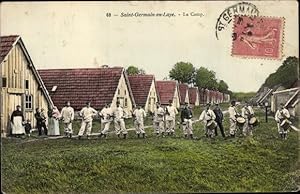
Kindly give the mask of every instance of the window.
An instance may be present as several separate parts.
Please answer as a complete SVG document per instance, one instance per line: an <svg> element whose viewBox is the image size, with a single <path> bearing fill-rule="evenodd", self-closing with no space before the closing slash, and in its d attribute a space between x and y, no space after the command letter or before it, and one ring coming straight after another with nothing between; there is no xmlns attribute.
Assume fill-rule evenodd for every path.
<svg viewBox="0 0 300 194"><path fill-rule="evenodd" d="M29 80L25 80L25 89L29 89Z"/></svg>
<svg viewBox="0 0 300 194"><path fill-rule="evenodd" d="M2 87L7 87L7 78L6 77L2 77Z"/></svg>
<svg viewBox="0 0 300 194"><path fill-rule="evenodd" d="M118 89L118 95L120 95L120 89Z"/></svg>
<svg viewBox="0 0 300 194"><path fill-rule="evenodd" d="M126 90L124 90L124 94L126 95Z"/></svg>
<svg viewBox="0 0 300 194"><path fill-rule="evenodd" d="M52 87L51 91L54 92L56 91L57 87L56 85Z"/></svg>
<svg viewBox="0 0 300 194"><path fill-rule="evenodd" d="M124 106L127 107L128 105L127 98L125 98L124 102Z"/></svg>
<svg viewBox="0 0 300 194"><path fill-rule="evenodd" d="M33 96L31 95L25 95L25 109L30 110L33 108Z"/></svg>

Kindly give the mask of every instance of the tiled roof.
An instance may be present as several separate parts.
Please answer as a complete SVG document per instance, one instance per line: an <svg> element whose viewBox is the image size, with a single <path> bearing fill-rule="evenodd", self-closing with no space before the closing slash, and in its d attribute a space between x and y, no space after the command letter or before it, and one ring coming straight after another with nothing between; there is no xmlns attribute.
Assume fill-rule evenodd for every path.
<svg viewBox="0 0 300 194"><path fill-rule="evenodd" d="M175 81L156 81L156 85L157 91L158 94L160 99L160 103L164 105L169 103L169 100L173 100L174 95L176 87L177 87L177 82Z"/></svg>
<svg viewBox="0 0 300 194"><path fill-rule="evenodd" d="M19 37L19 35L11 35L7 36L1 36L0 39L0 63L1 63L9 52L13 47L14 44Z"/></svg>
<svg viewBox="0 0 300 194"><path fill-rule="evenodd" d="M93 68L71 69L55 69L39 70L40 75L53 101L54 105L60 109L64 106L66 101L70 101L72 106L75 110L79 110L85 106L86 101L91 101L91 105L93 108L100 109L107 103L111 103L116 91L118 86L119 80L123 72L123 67L114 67L112 68ZM57 88L54 92L50 90L52 90L53 86L57 86Z"/></svg>
<svg viewBox="0 0 300 194"><path fill-rule="evenodd" d="M152 75L130 75L128 77L133 95L135 100L136 105L146 106L145 105L147 101L147 98L149 94L152 82L154 80L154 76Z"/></svg>
<svg viewBox="0 0 300 194"><path fill-rule="evenodd" d="M191 104L195 104L197 99L198 88L196 87L192 87L194 88L189 88L189 103ZM199 94L198 97L199 99Z"/></svg>
<svg viewBox="0 0 300 194"><path fill-rule="evenodd" d="M184 104L185 102L185 98L187 94L188 90L188 85L186 84L181 83L180 85L179 83L179 88L180 100L180 104Z"/></svg>

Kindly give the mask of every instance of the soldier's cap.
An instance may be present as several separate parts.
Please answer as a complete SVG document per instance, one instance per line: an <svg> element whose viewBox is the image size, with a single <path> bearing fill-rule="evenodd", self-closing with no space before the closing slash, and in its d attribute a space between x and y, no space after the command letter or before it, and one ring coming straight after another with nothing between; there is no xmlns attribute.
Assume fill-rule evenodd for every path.
<svg viewBox="0 0 300 194"><path fill-rule="evenodd" d="M19 105L15 106L18 107L22 107Z"/></svg>

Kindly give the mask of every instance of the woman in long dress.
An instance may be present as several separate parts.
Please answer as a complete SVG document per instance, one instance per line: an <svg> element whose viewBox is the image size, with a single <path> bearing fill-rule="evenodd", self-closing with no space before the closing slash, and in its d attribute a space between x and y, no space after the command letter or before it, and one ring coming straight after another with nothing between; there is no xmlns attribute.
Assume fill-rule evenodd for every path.
<svg viewBox="0 0 300 194"><path fill-rule="evenodd" d="M49 117L49 135L53 136L57 136L60 135L59 123L60 113L56 106L54 106L52 110L51 110L49 114L50 114ZM51 118L50 116L51 114Z"/></svg>
<svg viewBox="0 0 300 194"><path fill-rule="evenodd" d="M23 125L24 121L24 117L22 112L21 110L21 106L19 105L17 105L16 108L15 112L14 110L11 116L11 123L12 131L12 135L14 135L18 137L24 134L25 134L25 129Z"/></svg>

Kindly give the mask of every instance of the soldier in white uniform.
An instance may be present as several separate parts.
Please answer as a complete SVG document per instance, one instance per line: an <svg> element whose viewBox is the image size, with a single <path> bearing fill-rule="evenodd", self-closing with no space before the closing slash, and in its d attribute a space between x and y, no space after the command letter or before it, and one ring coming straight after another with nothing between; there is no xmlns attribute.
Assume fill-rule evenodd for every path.
<svg viewBox="0 0 300 194"><path fill-rule="evenodd" d="M248 133L251 137L253 135L252 131L252 127L253 126L249 125L250 118L254 115L254 112L252 108L248 103L249 102L245 102L244 106L241 111L242 111L242 115L241 116L245 118L245 122L243 126L243 135L246 136L247 136Z"/></svg>
<svg viewBox="0 0 300 194"><path fill-rule="evenodd" d="M116 104L118 106L114 109L113 113L114 117L114 122L116 134L117 134L119 138L120 137L120 133L124 134L123 135L123 138L126 139L127 133L128 133L126 127L125 128L125 123L124 119L127 114L126 113L120 105L120 103L118 100Z"/></svg>
<svg viewBox="0 0 300 194"><path fill-rule="evenodd" d="M237 120L236 122L236 117L238 114L235 108L235 101L233 101L232 100L231 105L228 109L229 115L230 129L230 133L231 137L235 137L236 131L237 131L236 126L237 128L236 124Z"/></svg>
<svg viewBox="0 0 300 194"><path fill-rule="evenodd" d="M154 112L154 117L153 121L155 132L157 135L158 137L161 132L162 136L164 136L164 131L165 133L164 126L164 116L165 112L163 108L161 107L160 103L157 102L156 105L156 110Z"/></svg>
<svg viewBox="0 0 300 194"><path fill-rule="evenodd" d="M146 116L146 111L145 113L144 108L143 110L139 104L136 109L135 109L133 113L135 129L136 129L136 133L139 139L141 133L142 133L142 137L145 138L144 123L144 119Z"/></svg>
<svg viewBox="0 0 300 194"><path fill-rule="evenodd" d="M103 135L106 138L108 132L110 127L111 121L112 123L113 114L112 110L110 106L110 104L106 104L104 108L101 110L99 114L101 119L101 130L102 130L99 136L101 138Z"/></svg>
<svg viewBox="0 0 300 194"><path fill-rule="evenodd" d="M78 138L81 139L81 136L82 138L84 132L86 131L87 136L88 140L90 135L91 135L92 125L93 118L96 114L97 116L97 112L94 108L90 107L90 102L87 102L85 107L81 110L79 115L82 117L82 121L80 130L78 134Z"/></svg>
<svg viewBox="0 0 300 194"><path fill-rule="evenodd" d="M213 138L215 134L215 129L211 129L207 127L208 123L212 121L215 122L216 116L214 112L210 108L211 104L209 102L206 106L206 109L202 111L202 112L199 118L199 121L203 121L205 127L205 131L206 137L210 137Z"/></svg>
<svg viewBox="0 0 300 194"><path fill-rule="evenodd" d="M176 108L172 106L172 99L171 101L170 99L169 104L166 108L165 114L166 130L167 134L170 135L170 134L173 135L175 131L175 126L176 120L175 122L176 116L177 113L178 115L178 112Z"/></svg>
<svg viewBox="0 0 300 194"><path fill-rule="evenodd" d="M62 108L61 113L61 118L64 124L64 131L65 135L71 138L73 133L72 124L72 123L74 119L74 109L70 106L70 102L68 100L66 103L66 106Z"/></svg>
<svg viewBox="0 0 300 194"><path fill-rule="evenodd" d="M281 126L281 124L285 119L289 119L290 118L290 114L288 110L285 108L283 103L281 103L280 106L275 115L275 121L277 122L278 132L280 134L281 138L286 139L287 139L287 136L288 130L284 130ZM291 123L290 120L289 123Z"/></svg>

